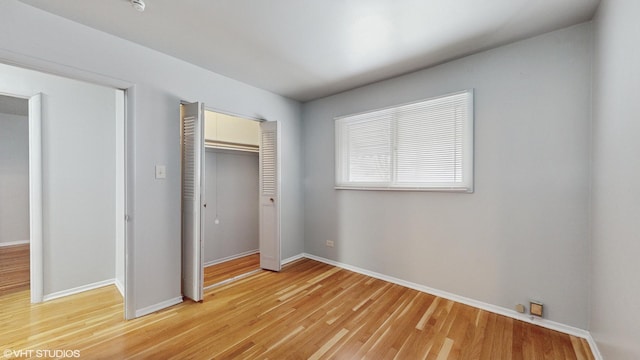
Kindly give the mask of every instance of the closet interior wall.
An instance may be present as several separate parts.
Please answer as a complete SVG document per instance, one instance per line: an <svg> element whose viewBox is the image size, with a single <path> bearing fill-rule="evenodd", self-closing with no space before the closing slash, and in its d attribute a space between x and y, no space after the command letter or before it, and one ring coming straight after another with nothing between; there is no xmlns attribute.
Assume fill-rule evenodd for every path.
<svg viewBox="0 0 640 360"><path fill-rule="evenodd" d="M207 205L205 219L204 253L203 258L204 267L243 255L258 252L259 244L258 163L258 153L247 151L206 148L205 155L205 194Z"/></svg>

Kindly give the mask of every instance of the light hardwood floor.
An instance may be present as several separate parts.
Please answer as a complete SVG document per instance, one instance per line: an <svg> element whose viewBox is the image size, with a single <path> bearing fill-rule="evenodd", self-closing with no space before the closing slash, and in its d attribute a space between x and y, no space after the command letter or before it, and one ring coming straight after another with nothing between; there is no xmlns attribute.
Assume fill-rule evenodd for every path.
<svg viewBox="0 0 640 360"><path fill-rule="evenodd" d="M205 288L223 281L228 280L240 275L246 274L259 269L260 267L260 259L259 254L253 254L222 263L210 266L204 268L204 286Z"/></svg>
<svg viewBox="0 0 640 360"><path fill-rule="evenodd" d="M1 351L8 349L48 349L79 350L82 358L124 359L128 358L175 359L436 359L593 359L585 340L535 326L311 260L303 259L286 266L281 273L262 271L237 281L206 291L203 303L186 302L136 320L126 321L122 319L122 300L116 289L112 286L36 305L29 305L28 293L11 294L0 298L0 327Z"/></svg>
<svg viewBox="0 0 640 360"><path fill-rule="evenodd" d="M0 247L0 296L18 291L28 290L30 282L30 261L29 244L16 245Z"/></svg>

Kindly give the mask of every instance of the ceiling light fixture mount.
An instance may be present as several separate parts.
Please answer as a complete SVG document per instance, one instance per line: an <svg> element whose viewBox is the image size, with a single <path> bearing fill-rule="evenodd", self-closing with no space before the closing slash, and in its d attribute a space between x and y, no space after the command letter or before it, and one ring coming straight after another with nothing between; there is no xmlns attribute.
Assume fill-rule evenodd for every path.
<svg viewBox="0 0 640 360"><path fill-rule="evenodd" d="M145 9L146 5L144 1L142 0L131 0L131 4L133 8L140 12L143 12Z"/></svg>

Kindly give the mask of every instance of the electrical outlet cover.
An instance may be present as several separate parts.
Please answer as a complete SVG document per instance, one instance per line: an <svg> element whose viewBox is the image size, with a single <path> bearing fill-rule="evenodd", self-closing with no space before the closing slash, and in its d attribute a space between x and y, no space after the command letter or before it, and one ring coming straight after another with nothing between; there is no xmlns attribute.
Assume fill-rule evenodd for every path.
<svg viewBox="0 0 640 360"><path fill-rule="evenodd" d="M543 316L543 305L542 303L534 302L530 302L530 314L533 315L541 317Z"/></svg>

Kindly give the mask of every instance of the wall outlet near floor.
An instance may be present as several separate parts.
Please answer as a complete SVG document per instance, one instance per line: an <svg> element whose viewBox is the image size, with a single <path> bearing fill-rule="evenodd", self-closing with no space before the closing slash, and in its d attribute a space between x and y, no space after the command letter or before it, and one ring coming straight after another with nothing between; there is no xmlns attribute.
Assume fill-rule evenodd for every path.
<svg viewBox="0 0 640 360"><path fill-rule="evenodd" d="M326 240L326 246L329 247L334 247L334 241L330 240Z"/></svg>
<svg viewBox="0 0 640 360"><path fill-rule="evenodd" d="M535 316L542 317L543 315L543 304L540 302L535 301L531 301L530 304L530 314Z"/></svg>
<svg viewBox="0 0 640 360"><path fill-rule="evenodd" d="M522 304L518 304L515 306L515 310L520 313L524 313L526 309L524 305Z"/></svg>

